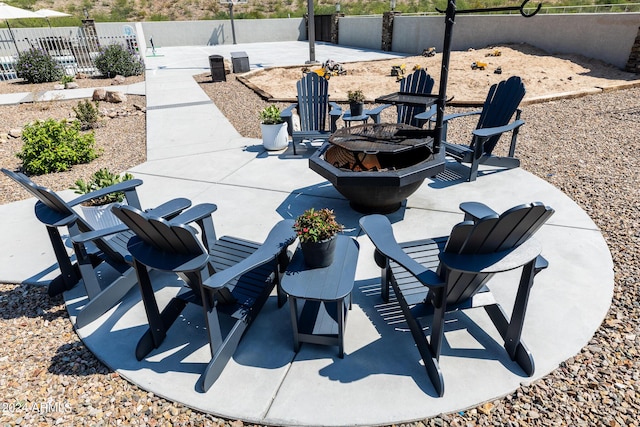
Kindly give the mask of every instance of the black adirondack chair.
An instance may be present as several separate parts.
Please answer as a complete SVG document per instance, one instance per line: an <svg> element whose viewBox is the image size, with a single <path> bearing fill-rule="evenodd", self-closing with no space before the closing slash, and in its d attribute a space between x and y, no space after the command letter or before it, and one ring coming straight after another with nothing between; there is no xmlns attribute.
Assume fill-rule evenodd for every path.
<svg viewBox="0 0 640 427"><path fill-rule="evenodd" d="M297 103L291 105L281 112L281 116L288 124L288 131L292 139L294 154L297 154L296 145L304 141L326 141L337 128L337 121L342 114L341 108L337 103L329 101L328 80L314 72L310 72L297 82ZM294 130L293 123L293 112L295 108L300 119L300 130ZM329 114L330 123L327 131L327 114Z"/></svg>
<svg viewBox="0 0 640 427"><path fill-rule="evenodd" d="M482 164L510 169L520 167L520 161L514 156L519 128L526 123L520 119L521 111L518 107L526 92L524 85L520 77L514 76L506 80L491 86L482 110L445 116L443 120L443 143L447 154L460 163L470 163L470 170L468 180L473 181L477 178L478 166ZM472 140L470 145L459 145L447 141L447 123L457 117L480 114L476 128L473 132ZM511 141L508 156L496 156L492 153L501 136L504 132L512 132ZM510 122L515 112L515 121Z"/></svg>
<svg viewBox="0 0 640 427"><path fill-rule="evenodd" d="M49 295L54 296L72 288L82 279L89 300L76 317L76 325L79 329L102 315L117 303L135 284L135 276L126 246L126 241L133 235L124 224L101 230L95 230L72 208L86 201L117 192L124 192L127 203L140 208L136 188L143 183L140 179L129 180L79 197L67 203L60 196L51 190L36 184L24 174L2 168L2 172L18 183L27 191L38 199L35 206L35 215L45 225L62 275L50 282L48 290ZM191 205L189 200L181 198L169 201L152 210L155 215L169 217L174 216ZM95 269L103 263L111 267L120 275L112 282L105 282ZM73 244L76 262L72 262L58 227L65 227Z"/></svg>
<svg viewBox="0 0 640 427"><path fill-rule="evenodd" d="M171 326L189 302L202 305L206 319L212 358L201 378L202 391L208 390L218 377L232 356L241 338L268 298L274 286L278 285L278 305L283 305L287 298L280 288L280 277L286 268L291 255L287 249L296 238L292 220L281 220L271 231L263 244L226 236L217 239L211 215L217 208L215 204L201 204L191 208L169 221L143 212L131 206L117 205L113 208L114 214L134 231L135 236L130 239L127 246L132 256L149 324L149 328L137 344L136 357L140 361L155 348L160 346ZM161 312L158 306L149 274L150 269L176 273L189 288L175 296ZM232 319L233 325L225 335L220 326L221 315ZM189 224L195 222L200 230L200 238Z"/></svg>
<svg viewBox="0 0 640 427"><path fill-rule="evenodd" d="M403 78L400 82L400 92L427 95L431 94L434 84L434 79L423 69L419 69ZM429 115L426 106L397 104L397 123L401 123L418 127L422 127L435 112L435 107ZM375 123L380 123L381 119L380 116L382 111L392 105L384 104L371 110L367 110L367 113Z"/></svg>
<svg viewBox="0 0 640 427"><path fill-rule="evenodd" d="M481 203L469 202L459 206L465 213L465 221L454 226L449 236L403 243L396 242L389 220L380 214L362 217L359 223L375 245L375 260L382 269L381 293L384 300L389 302L389 284L393 287L394 292L424 363L428 374L439 396L444 395L444 382L439 363L442 341L444 336L445 314L456 310L483 307L504 340L504 346L510 358L518 363L527 375L534 375L534 363L532 355L520 339L530 291L536 274L548 266L546 261L540 254L542 247L531 237L555 211L539 202L514 207L500 215ZM509 320L500 304L493 299L486 284L497 273L516 269L523 267L513 310ZM421 321L424 315L430 320L430 338L426 337Z"/></svg>

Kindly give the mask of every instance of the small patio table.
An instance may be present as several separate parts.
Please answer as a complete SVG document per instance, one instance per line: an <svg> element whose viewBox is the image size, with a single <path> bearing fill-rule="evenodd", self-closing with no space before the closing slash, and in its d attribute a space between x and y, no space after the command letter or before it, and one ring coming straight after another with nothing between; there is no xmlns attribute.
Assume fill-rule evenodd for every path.
<svg viewBox="0 0 640 427"><path fill-rule="evenodd" d="M362 124L366 124L369 118L369 114L368 116L366 109L361 115L355 116L351 115L351 110L350 110L343 114L342 118L344 122L346 127L350 127L352 123L352 122L356 121L357 122L362 122Z"/></svg>
<svg viewBox="0 0 640 427"><path fill-rule="evenodd" d="M339 357L344 358L344 336L347 310L351 308L351 294L353 287L359 248L358 242L347 236L337 236L336 248L332 264L323 268L310 268L306 266L301 249L297 249L282 279L281 287L289 296L294 344L294 351L299 352L301 342L325 345L337 345L339 349ZM303 303L299 308L298 299Z"/></svg>

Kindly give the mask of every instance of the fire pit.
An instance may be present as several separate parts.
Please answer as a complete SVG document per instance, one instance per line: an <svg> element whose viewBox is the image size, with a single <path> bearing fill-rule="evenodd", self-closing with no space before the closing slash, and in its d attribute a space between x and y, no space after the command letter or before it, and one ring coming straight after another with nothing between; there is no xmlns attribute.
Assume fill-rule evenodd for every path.
<svg viewBox="0 0 640 427"><path fill-rule="evenodd" d="M444 150L437 147L435 154L433 131L402 124L366 124L342 129L335 132L323 146L310 157L309 164L310 168L328 180L350 203L353 209L363 213L390 213L400 208L402 201L418 189L425 179L444 171Z"/></svg>

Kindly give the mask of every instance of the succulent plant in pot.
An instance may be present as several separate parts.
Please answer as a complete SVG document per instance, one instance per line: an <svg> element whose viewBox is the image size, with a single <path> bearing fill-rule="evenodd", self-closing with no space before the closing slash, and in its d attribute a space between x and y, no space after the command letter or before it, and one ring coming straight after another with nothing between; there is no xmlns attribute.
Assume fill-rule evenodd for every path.
<svg viewBox="0 0 640 427"><path fill-rule="evenodd" d="M287 124L280 115L281 111L276 105L270 105L262 110L259 115L261 126L263 145L267 150L280 150L288 146L288 142Z"/></svg>
<svg viewBox="0 0 640 427"><path fill-rule="evenodd" d="M335 249L336 235L344 229L343 225L338 222L333 211L327 208L317 210L310 208L297 217L293 227L299 239L305 262L308 266L313 268L320 267L325 267L331 264L333 260L333 254Z"/></svg>
<svg viewBox="0 0 640 427"><path fill-rule="evenodd" d="M97 229L104 228L120 224L120 222L111 212L111 204L123 202L125 198L124 192L113 192L88 200L80 206L84 217L90 225ZM102 168L97 171L86 181L79 178L71 188L78 194L89 194L122 182L130 180L134 178L129 172L122 175L117 174L110 171L106 168Z"/></svg>

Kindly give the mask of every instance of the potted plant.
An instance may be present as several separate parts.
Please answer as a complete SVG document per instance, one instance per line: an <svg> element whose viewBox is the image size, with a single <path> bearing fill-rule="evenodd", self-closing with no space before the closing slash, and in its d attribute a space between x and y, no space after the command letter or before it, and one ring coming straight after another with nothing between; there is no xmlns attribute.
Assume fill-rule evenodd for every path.
<svg viewBox="0 0 640 427"><path fill-rule="evenodd" d="M347 96L350 106L350 113L352 117L360 116L363 115L364 107L364 102L365 98L362 90L348 91Z"/></svg>
<svg viewBox="0 0 640 427"><path fill-rule="evenodd" d="M123 201L125 196L123 192L114 192L98 198L94 198L87 201L80 206L84 217L87 222L96 229L106 228L117 225L121 223L111 211L111 206L115 203L119 203ZM106 168L102 168L94 173L87 182L82 179L78 179L72 189L78 194L87 194L118 183L133 179L133 175L126 173L122 176L111 172Z"/></svg>
<svg viewBox="0 0 640 427"><path fill-rule="evenodd" d="M310 268L325 267L332 263L336 244L336 234L343 230L343 225L337 222L334 212L327 208L317 210L310 208L297 217L294 223L294 229L299 239L305 262Z"/></svg>
<svg viewBox="0 0 640 427"><path fill-rule="evenodd" d="M280 117L280 109L274 105L270 105L262 110L259 115L261 122L261 126L263 145L267 150L280 150L288 146L288 142L287 123Z"/></svg>

